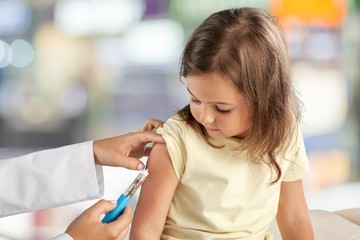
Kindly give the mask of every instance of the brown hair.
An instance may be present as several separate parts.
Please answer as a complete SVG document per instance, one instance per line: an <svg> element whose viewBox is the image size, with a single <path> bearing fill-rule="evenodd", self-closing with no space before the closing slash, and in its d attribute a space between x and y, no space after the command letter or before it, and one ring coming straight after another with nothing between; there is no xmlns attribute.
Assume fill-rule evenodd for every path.
<svg viewBox="0 0 360 240"><path fill-rule="evenodd" d="M186 45L181 58L180 75L184 77L208 73L214 73L219 74L232 82L239 92L245 96L253 117L251 132L247 138L243 139L238 150L246 150L251 161L263 162L270 165L276 171L277 177L273 182L278 181L281 175L281 170L276 160L276 156L284 154L289 145L290 140L301 117L301 104L296 95L290 75L290 66L285 38L281 30L272 17L258 9L252 8L236 8L221 11L211 15L192 33ZM198 131L208 142L205 129L192 116L189 105L177 112L187 123Z"/></svg>

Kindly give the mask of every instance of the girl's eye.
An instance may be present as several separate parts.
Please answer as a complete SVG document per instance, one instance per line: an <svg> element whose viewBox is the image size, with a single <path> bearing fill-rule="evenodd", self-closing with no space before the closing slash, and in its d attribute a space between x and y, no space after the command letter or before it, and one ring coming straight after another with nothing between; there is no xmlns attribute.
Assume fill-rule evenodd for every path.
<svg viewBox="0 0 360 240"><path fill-rule="evenodd" d="M230 110L224 110L216 106L216 110L221 113L224 114L226 114L230 112Z"/></svg>
<svg viewBox="0 0 360 240"><path fill-rule="evenodd" d="M200 104L201 102L198 100L194 98L191 98L191 102L196 104Z"/></svg>

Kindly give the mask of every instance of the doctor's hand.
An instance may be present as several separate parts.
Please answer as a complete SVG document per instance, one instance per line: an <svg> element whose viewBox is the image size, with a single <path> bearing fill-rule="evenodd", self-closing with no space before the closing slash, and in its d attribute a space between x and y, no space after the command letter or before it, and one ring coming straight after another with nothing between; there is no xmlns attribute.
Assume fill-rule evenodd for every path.
<svg viewBox="0 0 360 240"><path fill-rule="evenodd" d="M123 167L134 170L140 170L144 168L144 164L138 159L144 156L148 156L151 148L147 146L148 143L153 142L164 143L164 139L158 134L153 131L163 125L163 121L155 119L148 119L137 132L133 132L115 137L99 140L94 141L93 145L94 153L95 163L101 165L106 166Z"/></svg>
<svg viewBox="0 0 360 240"><path fill-rule="evenodd" d="M99 217L103 214L110 211L115 208L116 204L106 200L100 200L92 206L86 210L71 223L65 232L68 234L75 240L89 240L96 239L123 240L129 231L129 226L131 222L132 218L132 214L131 209L129 206L126 207L123 213L119 218L112 222L107 224L102 223Z"/></svg>

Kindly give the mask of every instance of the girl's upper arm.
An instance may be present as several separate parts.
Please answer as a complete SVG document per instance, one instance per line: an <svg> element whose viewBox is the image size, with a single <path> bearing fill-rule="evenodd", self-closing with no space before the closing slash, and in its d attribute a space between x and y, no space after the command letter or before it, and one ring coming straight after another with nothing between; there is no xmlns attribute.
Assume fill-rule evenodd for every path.
<svg viewBox="0 0 360 240"><path fill-rule="evenodd" d="M149 174L142 186L139 199L137 204L131 229L130 239L160 239L169 208L178 183L178 179L173 168L171 160L165 144L157 143L153 147L148 158L147 166Z"/></svg>
<svg viewBox="0 0 360 240"><path fill-rule="evenodd" d="M299 239L304 240L313 239L313 232L309 215L309 213L305 198L303 189L302 180L299 180L291 182L282 182L281 185L280 197L278 211L277 216L277 220L282 237L284 240L289 239L294 240Z"/></svg>

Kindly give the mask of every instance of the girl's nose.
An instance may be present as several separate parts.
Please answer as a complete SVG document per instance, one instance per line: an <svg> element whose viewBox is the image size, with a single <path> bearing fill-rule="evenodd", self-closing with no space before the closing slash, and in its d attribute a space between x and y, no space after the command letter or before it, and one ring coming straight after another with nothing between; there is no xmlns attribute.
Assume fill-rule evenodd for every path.
<svg viewBox="0 0 360 240"><path fill-rule="evenodd" d="M209 110L209 107L205 106L204 106L201 112L200 116L200 120L202 124L206 126L207 125L213 123L215 119L213 114L210 108Z"/></svg>

